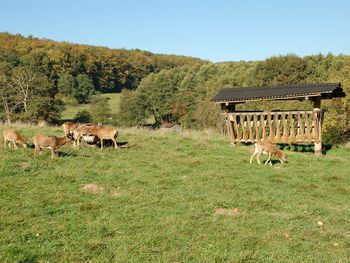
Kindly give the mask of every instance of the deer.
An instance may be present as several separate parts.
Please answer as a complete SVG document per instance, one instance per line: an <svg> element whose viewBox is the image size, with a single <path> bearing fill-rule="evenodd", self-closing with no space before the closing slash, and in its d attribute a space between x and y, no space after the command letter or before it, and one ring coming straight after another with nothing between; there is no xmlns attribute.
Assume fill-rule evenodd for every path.
<svg viewBox="0 0 350 263"><path fill-rule="evenodd" d="M257 159L258 164L262 164L261 163L259 159L262 154L268 154L268 158L266 162L265 161L265 166L268 162L272 167L272 162L271 160L272 156L277 156L280 162L283 164L286 160L287 159L285 155L277 148L275 144L268 142L258 142L254 144L255 146L255 148L253 153L251 156L250 160L250 164L251 164L254 157Z"/></svg>
<svg viewBox="0 0 350 263"><path fill-rule="evenodd" d="M78 126L75 130L74 128L73 133L74 146L79 146L80 140L83 136L88 135L92 135L91 130L95 128L95 126L84 125L80 125L82 126Z"/></svg>
<svg viewBox="0 0 350 263"><path fill-rule="evenodd" d="M101 142L101 148L102 150L104 145L103 140L112 140L114 144L114 149L118 148L117 139L118 133L117 129L116 129L112 127L95 127L90 131L92 135L94 135L99 138L99 139Z"/></svg>
<svg viewBox="0 0 350 263"><path fill-rule="evenodd" d="M62 125L64 132L65 136L71 135L69 136L73 135L73 133L74 129L78 128L79 124L72 122L64 122Z"/></svg>
<svg viewBox="0 0 350 263"><path fill-rule="evenodd" d="M11 130L12 129L7 129L3 130L4 147L5 149L8 141L8 147L10 147L11 142L12 142L15 149L19 149L18 148L17 144L20 144L24 147L22 148L27 148L28 144L26 140L23 138L19 132Z"/></svg>
<svg viewBox="0 0 350 263"><path fill-rule="evenodd" d="M34 155L36 155L41 152L42 148L49 148L51 151L51 158L54 158L56 154L56 150L57 150L68 142L69 140L68 136L61 137L51 136L47 136L37 133L33 138L33 142L35 147L34 151Z"/></svg>

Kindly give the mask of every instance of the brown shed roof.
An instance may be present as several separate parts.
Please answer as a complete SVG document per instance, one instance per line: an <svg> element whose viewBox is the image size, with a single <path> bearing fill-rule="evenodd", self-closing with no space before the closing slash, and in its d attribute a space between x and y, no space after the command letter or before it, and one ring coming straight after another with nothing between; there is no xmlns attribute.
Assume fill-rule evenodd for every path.
<svg viewBox="0 0 350 263"><path fill-rule="evenodd" d="M291 99L302 99L306 97L313 97L320 96L324 99L328 99L336 97L344 97L345 95L340 83L322 83L318 84L302 84L284 85L269 87L255 87L233 88L224 88L219 91L210 101L217 102L241 102L255 100L268 100Z"/></svg>

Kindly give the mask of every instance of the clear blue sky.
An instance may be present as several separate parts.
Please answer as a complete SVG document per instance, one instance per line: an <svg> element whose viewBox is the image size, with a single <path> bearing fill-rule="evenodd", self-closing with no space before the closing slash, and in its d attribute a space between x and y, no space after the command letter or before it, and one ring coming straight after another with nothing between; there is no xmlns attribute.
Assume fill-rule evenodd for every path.
<svg viewBox="0 0 350 263"><path fill-rule="evenodd" d="M0 30L27 36L31 34L36 37L70 42L104 46L112 48L141 49L157 53L186 55L214 61L261 60L271 56L292 53L302 56L321 53L350 54L350 1L342 0L325 1L321 0L292 0L288 1L250 0L231 1L227 0L131 0L84 0L0 0Z"/></svg>

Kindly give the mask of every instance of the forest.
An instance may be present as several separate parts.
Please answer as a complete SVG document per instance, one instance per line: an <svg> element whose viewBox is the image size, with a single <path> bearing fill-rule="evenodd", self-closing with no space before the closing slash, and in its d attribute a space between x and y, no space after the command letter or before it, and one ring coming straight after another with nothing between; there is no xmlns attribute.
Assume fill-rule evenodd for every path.
<svg viewBox="0 0 350 263"><path fill-rule="evenodd" d="M150 52L139 50L111 49L103 47L87 46L36 38L31 36L25 37L18 34L0 33L0 117L4 121L9 122L18 120L25 121L45 120L49 122L54 122L58 120L65 103L75 102L80 103L90 102L91 94L111 92L119 92L123 89L135 89L143 77L151 73L156 73L164 69L170 69L178 66L206 64L207 61L189 57L172 55L157 55Z"/></svg>
<svg viewBox="0 0 350 263"><path fill-rule="evenodd" d="M186 128L202 129L207 128L222 129L223 120L219 106L210 102L213 95L222 87L266 86L283 84L340 82L347 95L350 91L350 56L346 55L320 54L301 57L291 54L270 57L262 61L245 61L214 63L196 58L172 55L161 55L139 50L112 49L101 47L73 44L4 33L0 33L0 81L1 101L0 118L5 122L19 120L23 121L44 120L57 123L65 104L73 102L82 104L91 102L91 95L99 93L121 92L121 100L119 113L108 120L99 120L119 126L133 126L153 122L155 126L167 122L177 123ZM350 102L348 97L323 102L322 108L327 111L325 123L325 139L332 143L342 142L348 139L350 114ZM312 107L306 102L286 102L282 103L260 102L240 106L240 108L259 109L295 109ZM96 108L103 107L103 101L95 101Z"/></svg>

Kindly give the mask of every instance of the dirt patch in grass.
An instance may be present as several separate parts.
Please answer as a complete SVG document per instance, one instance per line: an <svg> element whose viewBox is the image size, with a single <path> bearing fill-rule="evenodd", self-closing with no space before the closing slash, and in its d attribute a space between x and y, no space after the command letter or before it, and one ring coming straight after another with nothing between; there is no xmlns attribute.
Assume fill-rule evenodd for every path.
<svg viewBox="0 0 350 263"><path fill-rule="evenodd" d="M94 184L84 184L86 185L82 185L81 190L86 192L95 193L93 194L100 193L104 192L104 188L101 186Z"/></svg>
<svg viewBox="0 0 350 263"><path fill-rule="evenodd" d="M236 216L240 214L240 212L239 208L216 208L215 211L214 215L218 215L231 216Z"/></svg>
<svg viewBox="0 0 350 263"><path fill-rule="evenodd" d="M125 194L121 191L115 191L112 193L112 197L118 198L123 196Z"/></svg>

